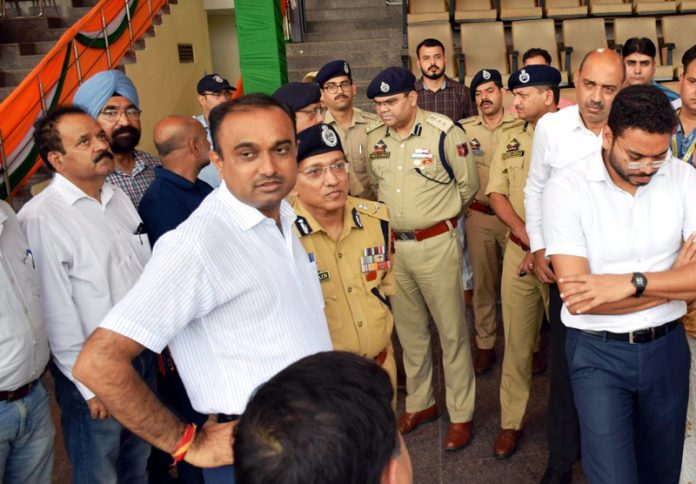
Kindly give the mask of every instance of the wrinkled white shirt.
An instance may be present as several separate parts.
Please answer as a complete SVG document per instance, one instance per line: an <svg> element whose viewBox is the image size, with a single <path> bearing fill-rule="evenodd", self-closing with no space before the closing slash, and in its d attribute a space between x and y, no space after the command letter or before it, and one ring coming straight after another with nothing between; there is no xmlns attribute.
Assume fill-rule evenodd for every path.
<svg viewBox="0 0 696 484"><path fill-rule="evenodd" d="M101 201L91 198L70 181L59 174L55 174L52 183L23 207L18 216L29 242L40 278L43 309L49 343L56 364L62 373L75 383L85 400L93 398L94 394L72 376L72 368L86 340L117 301L123 297L138 279L150 255L150 246L146 233L136 234L141 220L128 196L120 189L108 183L101 188Z"/></svg>

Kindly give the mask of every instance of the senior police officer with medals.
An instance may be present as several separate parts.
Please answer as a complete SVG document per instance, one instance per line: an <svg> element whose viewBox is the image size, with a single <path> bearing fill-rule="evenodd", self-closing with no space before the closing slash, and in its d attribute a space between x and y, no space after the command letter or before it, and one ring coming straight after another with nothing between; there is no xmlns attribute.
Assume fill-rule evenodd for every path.
<svg viewBox="0 0 696 484"><path fill-rule="evenodd" d="M430 312L440 333L445 380L447 408L451 422L444 443L445 450L456 450L468 445L471 439L475 392L475 382L465 316L461 275L462 248L456 231L457 217L479 188L478 176L473 159L469 155L464 131L447 117L418 109L414 75L404 68L390 67L379 73L367 88L367 96L375 101L377 113L381 120L367 127L369 151L368 175L380 201L384 201L389 209L395 242L394 267L397 289L392 301L395 323L403 349L405 371L407 378L406 412L399 418L399 429L404 435L423 423L437 419L439 414L432 391L432 364L429 325Z"/></svg>
<svg viewBox="0 0 696 484"><path fill-rule="evenodd" d="M461 121L471 148L471 155L476 163L480 184L480 188L468 208L466 216L466 228L467 246L473 274L473 306L475 321L477 354L474 363L475 372L480 375L491 370L496 359L494 346L496 337L498 292L500 277L500 267L507 237L507 227L495 216L485 192L492 155L501 131L516 122L517 118L503 108L504 91L501 74L495 69L483 69L474 76L470 88L472 97L478 109L479 114Z"/></svg>
<svg viewBox="0 0 696 484"><path fill-rule="evenodd" d="M495 213L510 230L504 256L501 291L503 323L505 334L505 347L500 386L501 420L501 431L494 445L494 456L505 459L515 453L522 434L523 422L530 391L532 372L532 352L544 313L548 310L549 288L533 274L532 254L529 249L529 239L525 227L524 188L530 165L535 125L542 116L558 110L560 72L549 65L530 65L511 75L507 85L515 96L514 106L521 120L503 129L493 155L488 184L486 190Z"/></svg>
<svg viewBox="0 0 696 484"><path fill-rule="evenodd" d="M298 133L298 175L294 190L293 206L298 216L294 228L311 261L316 263L325 303L325 313L334 349L352 352L376 361L387 371L394 389L396 389L396 368L391 341L393 320L388 297L394 293L393 275L391 271L390 232L387 209L384 204L348 196L351 163L346 161L338 133L329 125L319 124Z"/></svg>
<svg viewBox="0 0 696 484"><path fill-rule="evenodd" d="M379 119L375 114L353 107L353 99L357 92L357 85L353 83L350 65L344 60L334 60L324 65L318 72L315 79L321 90L321 100L328 109L325 115L325 123L334 128L339 135L346 159L350 164L351 171L350 182L350 194L357 197L373 200L377 197L371 189L366 171L367 155L367 137L365 131L366 126Z"/></svg>

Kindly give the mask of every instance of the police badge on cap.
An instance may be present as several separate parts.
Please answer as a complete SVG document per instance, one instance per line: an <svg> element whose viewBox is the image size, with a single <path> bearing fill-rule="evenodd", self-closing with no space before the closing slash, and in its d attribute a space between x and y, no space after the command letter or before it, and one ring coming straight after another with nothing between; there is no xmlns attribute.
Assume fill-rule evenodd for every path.
<svg viewBox="0 0 696 484"><path fill-rule="evenodd" d="M369 99L373 99L377 96L381 96L409 92L415 89L415 76L408 70L401 67L389 67L378 74L371 82L368 86L366 94Z"/></svg>
<svg viewBox="0 0 696 484"><path fill-rule="evenodd" d="M321 137L325 144L330 147L335 147L337 143L338 139L334 130L327 125L321 125Z"/></svg>
<svg viewBox="0 0 696 484"><path fill-rule="evenodd" d="M298 163L309 157L333 151L343 151L341 142L336 131L329 125L321 123L310 127L298 133L298 150L297 159Z"/></svg>

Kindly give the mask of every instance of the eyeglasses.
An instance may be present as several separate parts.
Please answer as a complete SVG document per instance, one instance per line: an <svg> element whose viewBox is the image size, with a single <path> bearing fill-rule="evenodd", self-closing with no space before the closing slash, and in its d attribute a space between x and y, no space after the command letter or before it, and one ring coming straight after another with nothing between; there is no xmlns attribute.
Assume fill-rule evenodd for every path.
<svg viewBox="0 0 696 484"><path fill-rule="evenodd" d="M350 163L346 161L342 161L326 166L313 166L299 171L304 175L311 179L317 180L325 175L326 171L329 170L335 175L343 175L349 171Z"/></svg>
<svg viewBox="0 0 696 484"><path fill-rule="evenodd" d="M324 116L328 108L324 107L316 107L318 108L299 110L295 111L301 113L302 113L307 115L316 117L321 116L319 115Z"/></svg>
<svg viewBox="0 0 696 484"><path fill-rule="evenodd" d="M658 159L654 159L650 161L628 161L628 158L625 158L626 165L628 169L634 170L638 170L643 169L650 167L656 169L658 169L664 165L667 161L667 154L662 158ZM626 150L620 144L617 138L616 144L620 147L622 151L626 154Z"/></svg>
<svg viewBox="0 0 696 484"><path fill-rule="evenodd" d="M323 89L332 94L336 94L339 90L344 91L348 91L353 84L349 81L343 81L339 84L333 83L328 83L324 85Z"/></svg>
<svg viewBox="0 0 696 484"><path fill-rule="evenodd" d="M384 101L374 101L375 105L377 108L384 107L392 108L402 100L407 98L409 96L407 95L396 98L391 98Z"/></svg>
<svg viewBox="0 0 696 484"><path fill-rule="evenodd" d="M135 120L139 119L142 111L137 108L133 107L129 107L124 109L112 108L106 108L98 114L108 121L115 122L123 113L129 120Z"/></svg>
<svg viewBox="0 0 696 484"><path fill-rule="evenodd" d="M233 91L229 90L220 90L222 91L212 92L206 92L202 93L202 95L207 97L208 96L215 98L215 99L228 98L232 95Z"/></svg>

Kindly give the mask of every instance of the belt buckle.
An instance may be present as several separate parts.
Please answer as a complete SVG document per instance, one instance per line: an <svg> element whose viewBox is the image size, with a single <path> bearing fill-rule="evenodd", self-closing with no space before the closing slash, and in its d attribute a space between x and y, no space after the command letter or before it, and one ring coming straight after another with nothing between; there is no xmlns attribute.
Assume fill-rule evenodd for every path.
<svg viewBox="0 0 696 484"><path fill-rule="evenodd" d="M637 344L647 342L651 342L655 340L655 326L647 329L643 330L634 331L629 333L629 344Z"/></svg>
<svg viewBox="0 0 696 484"><path fill-rule="evenodd" d="M415 231L397 231L396 234L396 238L401 241L416 240Z"/></svg>

